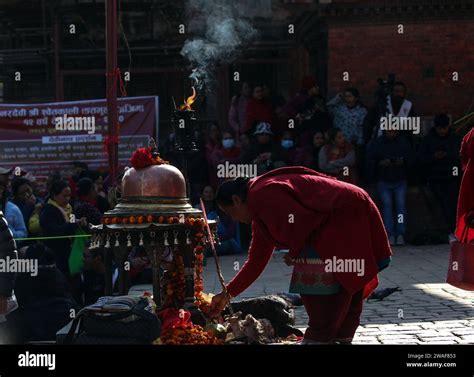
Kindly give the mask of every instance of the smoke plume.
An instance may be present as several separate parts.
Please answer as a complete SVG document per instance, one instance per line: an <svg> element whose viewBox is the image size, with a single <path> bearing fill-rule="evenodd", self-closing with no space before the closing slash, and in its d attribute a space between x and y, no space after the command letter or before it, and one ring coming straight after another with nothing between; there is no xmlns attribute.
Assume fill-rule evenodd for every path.
<svg viewBox="0 0 474 377"><path fill-rule="evenodd" d="M194 8L199 10L206 18L204 36L202 37L186 41L181 51L181 55L185 57L194 67L190 76L198 90L204 87L210 88L214 78L214 71L217 64L224 63L229 63L236 59L239 54L239 50L254 39L257 33L249 22L236 16L237 13L234 8L235 2L228 0L190 0L188 4Z"/></svg>

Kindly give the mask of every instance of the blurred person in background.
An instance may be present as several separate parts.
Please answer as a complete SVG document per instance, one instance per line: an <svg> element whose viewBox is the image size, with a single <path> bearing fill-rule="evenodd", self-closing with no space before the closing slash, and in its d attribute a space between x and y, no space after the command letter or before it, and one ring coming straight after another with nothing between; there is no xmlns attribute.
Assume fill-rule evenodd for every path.
<svg viewBox="0 0 474 377"><path fill-rule="evenodd" d="M400 246L405 244L405 239L407 215L406 207L407 185L407 180L411 169L414 163L414 152L408 140L399 134L399 132L394 130L386 130L381 137L377 138L369 147L367 157L367 176L370 182L375 182L377 190L382 206L382 216L389 238L390 244Z"/></svg>
<svg viewBox="0 0 474 377"><path fill-rule="evenodd" d="M347 142L342 131L338 128L333 128L328 131L328 143L320 149L318 163L322 172L335 177L339 180L350 183L356 184L357 180L356 163L354 148L351 144Z"/></svg>
<svg viewBox="0 0 474 377"><path fill-rule="evenodd" d="M364 120L367 114L367 110L362 106L359 100L359 91L355 88L351 87L346 89L343 93L339 93L337 96L327 103L327 106L329 111L333 117L333 126L340 129L342 132L346 141L354 145L361 145L364 143L363 134L363 128Z"/></svg>
<svg viewBox="0 0 474 377"><path fill-rule="evenodd" d="M459 191L460 179L461 174L457 173L461 170L461 164L459 152L461 145L462 138L452 131L449 117L445 114L437 114L434 119L434 126L427 135L423 138L419 151L419 162L422 174L424 174L430 188L439 202L450 230L453 231L456 225L456 215L457 199Z"/></svg>
<svg viewBox="0 0 474 377"><path fill-rule="evenodd" d="M297 150L296 145L297 144L294 132L290 131L284 131L279 145L277 148L277 153L276 160L274 164L275 168L286 166L291 166L295 165L296 158L297 154Z"/></svg>
<svg viewBox="0 0 474 377"><path fill-rule="evenodd" d="M303 146L299 148L295 160L295 165L308 167L316 171L320 171L319 160L319 155L320 151L326 142L326 135L322 132L318 131L313 134L312 139L312 144L308 146Z"/></svg>
<svg viewBox="0 0 474 377"><path fill-rule="evenodd" d="M253 90L253 95L248 104L247 111L245 126L242 132L245 133L251 133L254 131L257 124L263 122L268 123L272 123L274 119L274 115L272 105L270 101L265 98L265 94L264 90L263 85L256 85Z"/></svg>
<svg viewBox="0 0 474 377"><path fill-rule="evenodd" d="M231 101L231 106L229 111L228 120L229 125L233 129L237 136L241 134L243 129L245 128L247 111L248 103L251 97L252 91L250 84L247 82L243 82L241 88L240 93L234 96Z"/></svg>
<svg viewBox="0 0 474 377"><path fill-rule="evenodd" d="M32 187L30 181L22 177L15 177L12 181L12 197L11 201L19 208L23 216L24 222L25 224L29 224L29 221L35 210L36 202L36 197L34 196Z"/></svg>
<svg viewBox="0 0 474 377"><path fill-rule="evenodd" d="M40 215L40 225L44 236L48 237L61 236L73 236L78 228L82 227L86 228L88 224L85 217L76 219L70 204L71 198L71 189L66 181L59 180L52 183L49 198L43 208ZM54 253L56 266L69 278L69 258L71 251L72 239L68 238L62 238L60 239L48 239L44 241L45 245L51 249Z"/></svg>
<svg viewBox="0 0 474 377"><path fill-rule="evenodd" d="M246 156L244 156L244 160L257 165L257 176L274 168L274 162L277 155L277 148L274 142L274 133L272 132L271 125L267 123L259 123L255 132L254 133L254 140Z"/></svg>
<svg viewBox="0 0 474 377"><path fill-rule="evenodd" d="M10 181L9 176L12 170L8 169L0 168L0 209L3 213L14 238L26 238L28 234L27 230L21 210L15 204L8 200L8 189Z"/></svg>
<svg viewBox="0 0 474 377"><path fill-rule="evenodd" d="M213 159L216 154L218 150L222 149L222 139L220 129L217 123L212 123L208 125L206 142L205 147L205 155L208 168L208 181L213 187L217 187L217 177L215 167L213 163Z"/></svg>
<svg viewBox="0 0 474 377"><path fill-rule="evenodd" d="M66 325L71 319L71 309L79 309L71 294L67 280L55 265L54 253L42 244L35 244L28 247L24 256L24 259L37 260L38 266L38 273L36 277L29 274L18 274L15 284L15 292L18 302L19 308L7 317L9 325L15 328L15 332L19 337L18 342L55 340L57 331Z"/></svg>
<svg viewBox="0 0 474 377"><path fill-rule="evenodd" d="M86 218L88 223L95 225L99 225L101 222L102 214L98 208L98 202L97 200L98 194L96 190L96 186L93 181L89 178L82 178L77 184L77 199L75 205L74 211L77 218Z"/></svg>

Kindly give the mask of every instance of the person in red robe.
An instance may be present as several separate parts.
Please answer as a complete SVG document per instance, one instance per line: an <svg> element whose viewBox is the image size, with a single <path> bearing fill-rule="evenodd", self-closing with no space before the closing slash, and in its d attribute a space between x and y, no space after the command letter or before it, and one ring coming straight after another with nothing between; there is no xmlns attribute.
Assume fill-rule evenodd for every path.
<svg viewBox="0 0 474 377"><path fill-rule="evenodd" d="M289 253L285 260L295 261L308 246L323 260L351 260L355 258L364 262L365 270L363 274L341 271L332 273L332 286L318 294L300 294L309 317L309 323L302 343L350 343L359 324L363 301L378 285L377 274L391 262L391 249L379 211L367 193L360 188L301 166L279 168L252 179L240 177L224 183L219 187L216 199L220 208L234 219L252 225L252 238L247 260L239 272L227 286L227 292L232 297L237 296L251 285L260 275L269 261L275 247L288 249ZM221 292L212 298L211 315L216 317L228 303L225 293Z"/></svg>
<svg viewBox="0 0 474 377"><path fill-rule="evenodd" d="M457 217L457 225L455 234L458 240L465 241L464 237L467 237L467 243L468 243L474 240L474 127L470 132L466 134L462 141L460 153L462 166L464 171L458 200ZM467 235L462 233L466 231Z"/></svg>

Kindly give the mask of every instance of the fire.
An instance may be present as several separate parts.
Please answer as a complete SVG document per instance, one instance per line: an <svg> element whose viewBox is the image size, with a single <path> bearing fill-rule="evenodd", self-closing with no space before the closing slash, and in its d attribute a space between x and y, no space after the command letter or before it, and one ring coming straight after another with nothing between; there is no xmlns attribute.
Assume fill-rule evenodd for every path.
<svg viewBox="0 0 474 377"><path fill-rule="evenodd" d="M197 93L194 87L192 87L193 94L189 97L186 100L184 104L180 106L179 110L192 110L192 109L191 105L194 103L197 96Z"/></svg>

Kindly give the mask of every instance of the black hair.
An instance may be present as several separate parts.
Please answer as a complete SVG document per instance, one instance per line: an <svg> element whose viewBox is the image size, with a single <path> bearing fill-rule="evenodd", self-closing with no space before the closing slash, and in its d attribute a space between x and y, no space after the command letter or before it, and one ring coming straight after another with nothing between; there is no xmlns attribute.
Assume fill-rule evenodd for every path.
<svg viewBox="0 0 474 377"><path fill-rule="evenodd" d="M80 179L77 185L77 192L78 196L86 196L91 192L94 187L94 182L89 178L84 178Z"/></svg>
<svg viewBox="0 0 474 377"><path fill-rule="evenodd" d="M38 260L38 265L44 266L47 265L55 265L55 257L53 251L42 243L37 243L28 247L25 253L24 259L31 259Z"/></svg>
<svg viewBox="0 0 474 377"><path fill-rule="evenodd" d="M20 187L26 184L30 186L31 188L31 183L28 179L20 177L17 177L13 179L11 184L13 197L14 196L17 196L18 192Z"/></svg>
<svg viewBox="0 0 474 377"><path fill-rule="evenodd" d="M354 97L358 99L360 96L358 89L354 87L350 87L345 89L345 92L347 92L351 93Z"/></svg>
<svg viewBox="0 0 474 377"><path fill-rule="evenodd" d="M448 115L444 113L439 113L441 114L437 114L434 118L434 126L437 127L441 127L443 128L448 127L450 123L450 119Z"/></svg>
<svg viewBox="0 0 474 377"><path fill-rule="evenodd" d="M52 182L49 192L51 198L59 194L67 187L69 187L68 182L67 182L64 180L60 179L53 182Z"/></svg>
<svg viewBox="0 0 474 377"><path fill-rule="evenodd" d="M241 198L245 202L247 199L249 177L237 177L237 178L223 182L218 188L215 198L217 204L225 206L232 206L233 204L232 196L236 195Z"/></svg>
<svg viewBox="0 0 474 377"><path fill-rule="evenodd" d="M334 127L335 128L330 128L328 131L328 139L329 143L334 143L335 139L337 135L341 130L340 128Z"/></svg>
<svg viewBox="0 0 474 377"><path fill-rule="evenodd" d="M85 170L88 170L88 166L85 162L80 161L76 161L72 162L72 164L75 168L76 167L81 168Z"/></svg>

